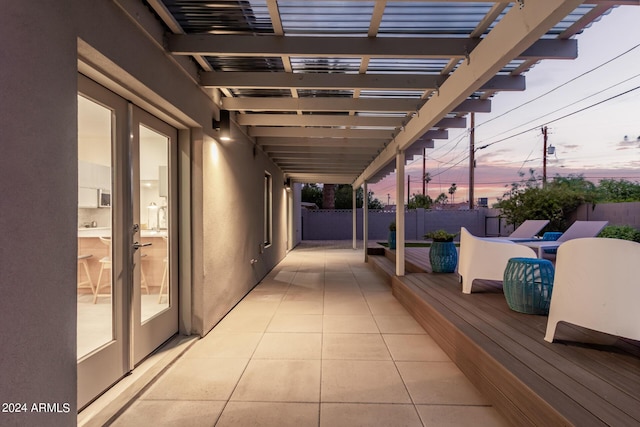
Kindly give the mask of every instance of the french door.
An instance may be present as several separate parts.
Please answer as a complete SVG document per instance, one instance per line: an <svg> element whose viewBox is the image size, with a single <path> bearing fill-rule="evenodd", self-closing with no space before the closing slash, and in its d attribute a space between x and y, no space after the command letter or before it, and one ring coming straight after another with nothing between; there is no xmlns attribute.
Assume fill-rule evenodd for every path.
<svg viewBox="0 0 640 427"><path fill-rule="evenodd" d="M170 337L177 332L178 326L177 282L173 260L176 253L174 232L177 228L177 208L174 202L177 189L176 180L170 180L176 160L177 152L177 130L135 106L131 106L132 124L131 158L132 162L132 206L133 222L132 226L133 272L132 334L134 339L131 348L131 360L135 365Z"/></svg>
<svg viewBox="0 0 640 427"><path fill-rule="evenodd" d="M82 408L128 373L146 356L178 331L178 323L175 233L177 221L175 165L177 153L176 129L141 110L107 89L80 75L78 101L78 259L77 298L78 408Z"/></svg>

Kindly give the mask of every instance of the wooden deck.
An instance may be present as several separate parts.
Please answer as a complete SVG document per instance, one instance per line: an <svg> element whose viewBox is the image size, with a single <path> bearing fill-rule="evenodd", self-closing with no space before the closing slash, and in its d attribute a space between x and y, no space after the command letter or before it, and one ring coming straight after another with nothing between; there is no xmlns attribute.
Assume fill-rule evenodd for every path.
<svg viewBox="0 0 640 427"><path fill-rule="evenodd" d="M589 426L593 425L640 426L640 343L597 333L561 323L553 345L543 340L547 320L546 316L528 315L515 312L509 309L504 298L500 282L476 281L472 295L462 294L457 274L410 273L403 277L395 277L393 260L380 256L371 256L370 261L380 271L389 275L395 297L405 306L474 384L513 425L549 426L564 425ZM426 248L406 248L407 271L419 269L421 264L427 266Z"/></svg>

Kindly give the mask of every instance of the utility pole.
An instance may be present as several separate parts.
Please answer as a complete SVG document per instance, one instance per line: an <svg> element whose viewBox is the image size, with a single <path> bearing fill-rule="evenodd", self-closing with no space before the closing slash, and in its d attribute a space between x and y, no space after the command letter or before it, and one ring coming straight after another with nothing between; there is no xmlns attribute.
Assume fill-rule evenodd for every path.
<svg viewBox="0 0 640 427"><path fill-rule="evenodd" d="M545 125L542 129L543 139L544 143L543 150L543 188L545 188L547 183L547 147L548 135L547 128Z"/></svg>
<svg viewBox="0 0 640 427"><path fill-rule="evenodd" d="M474 209L474 186L475 152L475 113L471 111L470 115L471 119L470 128L470 148L469 157L470 161L469 166L469 209L472 210Z"/></svg>
<svg viewBox="0 0 640 427"><path fill-rule="evenodd" d="M410 194L410 175L407 175L407 205L409 204Z"/></svg>

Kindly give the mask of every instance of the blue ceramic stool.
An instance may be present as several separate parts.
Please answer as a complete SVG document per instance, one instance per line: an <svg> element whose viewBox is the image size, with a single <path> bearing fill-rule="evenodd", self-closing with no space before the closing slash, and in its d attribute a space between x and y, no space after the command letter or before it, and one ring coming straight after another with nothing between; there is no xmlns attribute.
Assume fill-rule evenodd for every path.
<svg viewBox="0 0 640 427"><path fill-rule="evenodd" d="M544 241L554 241L558 240L561 235L564 233L560 232L545 232L542 237L543 242ZM553 248L555 249L544 249L544 252L550 254L557 254L557 248Z"/></svg>
<svg viewBox="0 0 640 427"><path fill-rule="evenodd" d="M549 260L533 258L510 258L504 271L503 290L508 306L513 310L523 313L532 314L547 315L549 311L549 306L553 289L554 271L553 265Z"/></svg>

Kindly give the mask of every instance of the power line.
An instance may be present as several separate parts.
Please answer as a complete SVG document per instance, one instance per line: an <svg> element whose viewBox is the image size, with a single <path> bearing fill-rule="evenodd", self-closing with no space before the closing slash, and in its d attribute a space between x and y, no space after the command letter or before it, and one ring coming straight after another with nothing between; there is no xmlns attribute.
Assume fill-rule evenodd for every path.
<svg viewBox="0 0 640 427"><path fill-rule="evenodd" d="M579 79L616 60L629 53L640 46L640 44L638 44L624 52L607 61L567 81L532 99L509 110L476 126L476 129L481 126L502 117L535 101L554 92L559 89Z"/></svg>
<svg viewBox="0 0 640 427"><path fill-rule="evenodd" d="M477 148L477 150L484 149L496 144L516 137L524 134L531 131L547 125L553 123L587 110L594 107L617 98L623 96L636 90L640 89L640 85L636 87L628 90L595 103L565 115L520 132L491 143L489 143Z"/></svg>
<svg viewBox="0 0 640 427"><path fill-rule="evenodd" d="M640 46L639 43L628 50L573 78L532 99L509 110L476 126L476 128L499 118L554 92L559 89L626 55ZM634 91L640 88L639 86L613 96L540 125L525 130L518 133L482 146L476 148L476 151L516 137L537 129L541 126L550 124L579 113ZM637 78L640 74L634 76L606 88L547 114L518 126L519 127L540 119L603 92L630 80ZM439 161L445 156L453 151L468 134L468 130L460 135L452 148L437 159L431 158L429 159L444 164L449 164L456 159L445 162ZM469 158L468 154L462 158L448 168L433 174L432 178L439 176L453 168ZM410 165L421 159L417 158L406 164ZM384 190L391 188L396 184L383 187ZM528 161L529 155L522 165ZM440 148L444 148L447 144ZM501 133L510 132L506 131Z"/></svg>
<svg viewBox="0 0 640 427"><path fill-rule="evenodd" d="M538 117L521 124L512 128L499 133L493 137L495 137L512 131L528 124L536 121L576 104L599 94L620 85L636 78L640 77L640 74L637 75L616 83L606 88L582 98L578 100L557 109Z"/></svg>

